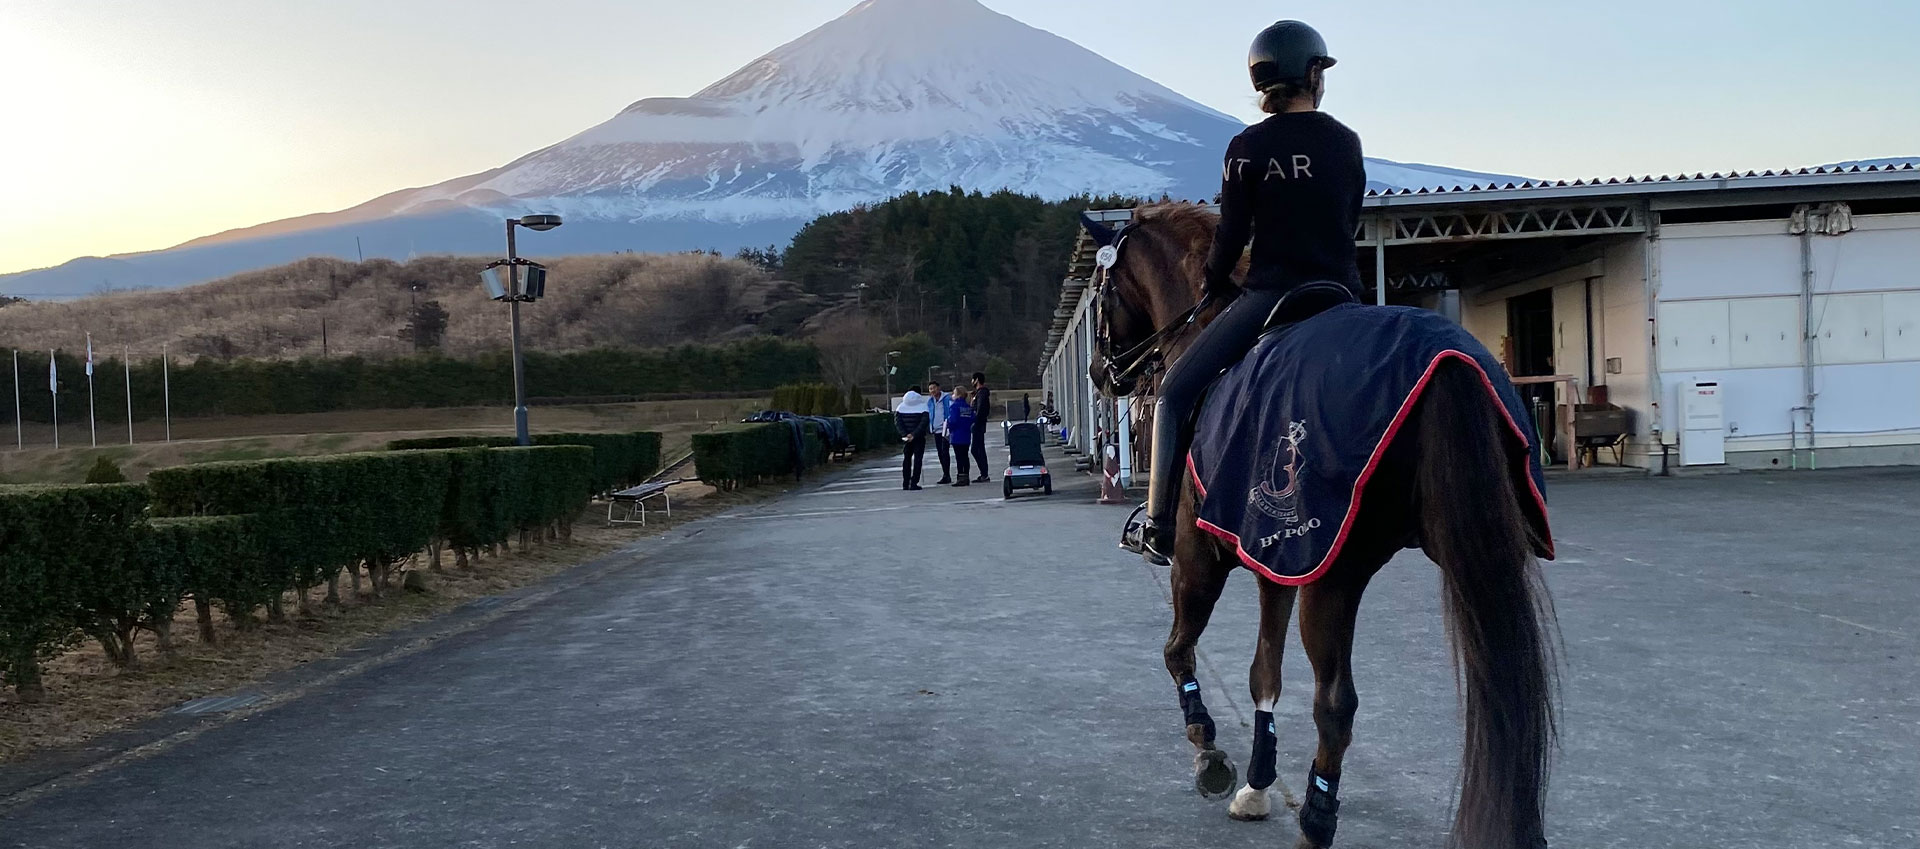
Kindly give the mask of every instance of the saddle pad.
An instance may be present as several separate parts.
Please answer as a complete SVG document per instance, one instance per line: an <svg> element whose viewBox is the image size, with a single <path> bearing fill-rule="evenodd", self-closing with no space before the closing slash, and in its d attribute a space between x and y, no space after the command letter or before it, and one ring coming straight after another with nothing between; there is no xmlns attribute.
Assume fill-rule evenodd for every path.
<svg viewBox="0 0 1920 849"><path fill-rule="evenodd" d="M1234 546L1243 565L1266 578L1289 586L1317 580L1340 554L1359 511L1369 478L1417 402L1436 366L1449 359L1464 361L1481 371L1490 399L1497 403L1513 433L1507 451L1517 479L1524 478L1523 511L1546 547L1538 556L1552 558L1536 432L1529 412L1499 363L1472 335L1440 314L1419 308L1341 305L1267 335L1243 361L1228 371L1211 390L1197 421L1187 465L1202 498L1198 526Z"/></svg>

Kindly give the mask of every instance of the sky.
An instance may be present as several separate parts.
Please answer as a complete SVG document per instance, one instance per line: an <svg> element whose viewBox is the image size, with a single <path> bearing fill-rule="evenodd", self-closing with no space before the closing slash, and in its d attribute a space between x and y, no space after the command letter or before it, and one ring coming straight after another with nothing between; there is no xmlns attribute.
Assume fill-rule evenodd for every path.
<svg viewBox="0 0 1920 849"><path fill-rule="evenodd" d="M855 5L855 0L164 0L0 0L0 51L10 66L0 103L0 272L54 265L74 257L163 248L198 236L286 217L348 207L385 193L492 168L603 121L636 99L690 94ZM1325 107L1361 133L1370 156L1525 176L1563 178L1798 166L1861 158L1920 155L1919 51L1920 3L1912 0L1573 2L1531 0L1258 2L1254 0L982 0L991 8L1072 40L1216 109L1251 120L1257 115L1242 61L1251 35L1281 16L1308 20L1325 34L1337 59Z"/></svg>

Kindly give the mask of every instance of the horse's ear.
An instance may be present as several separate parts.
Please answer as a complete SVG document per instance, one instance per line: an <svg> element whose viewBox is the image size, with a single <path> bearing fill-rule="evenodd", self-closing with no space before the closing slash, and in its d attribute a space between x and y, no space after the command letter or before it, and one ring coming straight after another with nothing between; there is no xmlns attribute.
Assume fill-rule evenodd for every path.
<svg viewBox="0 0 1920 849"><path fill-rule="evenodd" d="M1097 221L1082 212L1080 218L1083 226L1098 247L1105 247L1114 243L1116 235L1115 231L1101 222Z"/></svg>

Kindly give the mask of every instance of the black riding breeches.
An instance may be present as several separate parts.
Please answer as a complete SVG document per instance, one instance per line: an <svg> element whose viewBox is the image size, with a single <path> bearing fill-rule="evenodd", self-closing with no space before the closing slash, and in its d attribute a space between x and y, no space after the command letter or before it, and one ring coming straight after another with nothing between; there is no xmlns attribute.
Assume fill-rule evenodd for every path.
<svg viewBox="0 0 1920 849"><path fill-rule="evenodd" d="M1170 367L1157 390L1158 405L1154 414L1154 435L1148 517L1160 528L1170 527L1176 508L1179 476L1185 469L1195 407L1207 389L1221 373L1241 360L1257 342L1269 316L1287 290L1246 290L1209 324Z"/></svg>

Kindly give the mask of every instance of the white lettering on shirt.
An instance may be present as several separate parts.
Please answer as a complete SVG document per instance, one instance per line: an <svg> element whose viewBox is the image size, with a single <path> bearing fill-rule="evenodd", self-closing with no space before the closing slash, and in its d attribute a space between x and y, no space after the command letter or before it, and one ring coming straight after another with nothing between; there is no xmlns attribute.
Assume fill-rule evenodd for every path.
<svg viewBox="0 0 1920 849"><path fill-rule="evenodd" d="M1284 180L1286 177L1284 170L1278 160L1270 158L1267 170L1264 179L1269 180L1277 176Z"/></svg>
<svg viewBox="0 0 1920 849"><path fill-rule="evenodd" d="M1312 164L1309 156L1300 154L1296 154L1292 156L1293 168L1293 175L1294 179L1300 179L1301 177L1312 178L1311 169Z"/></svg>

